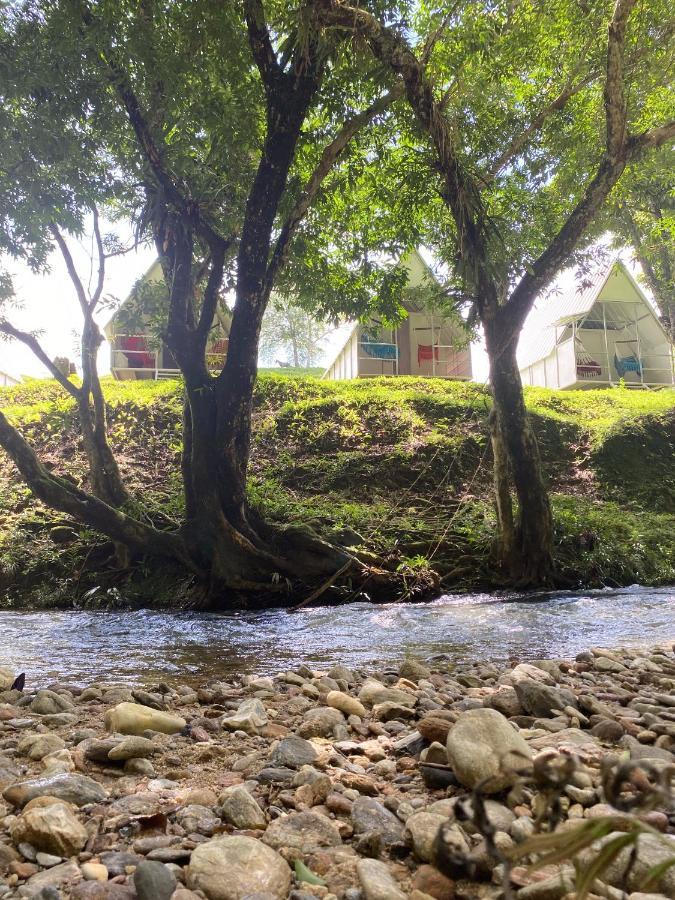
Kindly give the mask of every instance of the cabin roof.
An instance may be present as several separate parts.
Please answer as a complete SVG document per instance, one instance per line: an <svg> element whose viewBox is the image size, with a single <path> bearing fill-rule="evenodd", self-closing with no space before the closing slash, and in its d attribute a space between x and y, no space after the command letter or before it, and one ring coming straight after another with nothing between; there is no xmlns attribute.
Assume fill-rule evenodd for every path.
<svg viewBox="0 0 675 900"><path fill-rule="evenodd" d="M556 327L565 325L584 317L590 312L614 273L625 276L629 284L629 296L602 297L608 301L643 302L658 323L658 318L644 292L627 267L619 258L615 258L606 266L598 270L592 277L581 284L575 282L566 290L553 293L543 301L541 306L533 310L527 320L520 339L518 350L518 362L521 369L547 357L556 346Z"/></svg>

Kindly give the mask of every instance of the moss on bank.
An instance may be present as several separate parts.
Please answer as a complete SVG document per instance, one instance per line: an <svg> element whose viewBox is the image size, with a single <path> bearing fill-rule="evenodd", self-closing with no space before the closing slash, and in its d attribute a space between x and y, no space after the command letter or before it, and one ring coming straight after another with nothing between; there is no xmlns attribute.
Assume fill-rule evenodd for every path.
<svg viewBox="0 0 675 900"><path fill-rule="evenodd" d="M284 522L310 522L322 534L378 551L406 570L431 564L448 590L500 587L489 560L496 523L491 500L491 459L486 427L490 398L483 386L432 379L399 378L340 382L262 374L257 385L250 491L252 500L269 518ZM537 432L554 505L557 563L562 581L569 586L675 582L675 391L641 392L618 389L566 392L527 388L526 398ZM140 563L131 572L115 573L107 567L111 547L102 538L33 502L26 488L17 480L8 461L0 457L0 591L5 603L119 602L119 597L145 603L177 603L189 596L189 585L176 574ZM141 510L180 516L182 500L178 461L181 442L181 385L175 381L106 382L112 443ZM53 381L44 381L0 390L0 408L35 444L48 465L80 482L83 469L74 405Z"/></svg>

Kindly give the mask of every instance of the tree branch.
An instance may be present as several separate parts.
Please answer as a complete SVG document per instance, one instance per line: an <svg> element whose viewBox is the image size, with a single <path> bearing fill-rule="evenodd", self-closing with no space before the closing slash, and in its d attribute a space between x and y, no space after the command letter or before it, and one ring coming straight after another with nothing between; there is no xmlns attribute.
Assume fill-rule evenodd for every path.
<svg viewBox="0 0 675 900"><path fill-rule="evenodd" d="M314 201L324 180L336 164L351 140L378 115L383 112L395 101L403 96L404 92L403 84L399 83L369 106L344 123L332 141L324 149L320 159L284 223L278 238L267 270L266 281L271 287L277 274L286 261L291 243L303 218Z"/></svg>
<svg viewBox="0 0 675 900"><path fill-rule="evenodd" d="M197 327L197 334L201 340L206 341L214 319L218 302L220 288L222 283L225 259L225 255L219 248L214 251L207 283L204 293L201 310Z"/></svg>
<svg viewBox="0 0 675 900"><path fill-rule="evenodd" d="M244 12L252 55L255 61L266 89L281 75L281 69L272 45L266 21L266 17L262 0L243 0Z"/></svg>
<svg viewBox="0 0 675 900"><path fill-rule="evenodd" d="M627 133L626 104L624 92L624 74L625 34L629 16L637 0L617 0L608 33L606 77L604 92L604 101L606 124L606 150L608 158L613 161L623 150Z"/></svg>
<svg viewBox="0 0 675 900"><path fill-rule="evenodd" d="M106 258L103 245L100 229L98 210L96 206L92 206L93 220L93 228L98 257L98 274L96 287L89 303L89 311L93 313L101 297L104 288L105 272L105 262Z"/></svg>
<svg viewBox="0 0 675 900"><path fill-rule="evenodd" d="M160 145L154 135L134 90L126 69L115 57L114 49L109 46L97 51L97 62L106 69L108 79L118 95L125 109L127 117L136 137L137 142L157 181L171 205L187 219L195 230L211 247L222 246L225 252L234 240L234 236L224 237L207 221L200 211L197 204L179 188L174 178L170 173L163 158L167 148ZM83 24L90 30L96 21L89 7L83 2L78 5Z"/></svg>
<svg viewBox="0 0 675 900"><path fill-rule="evenodd" d="M43 349L38 340L30 333L19 330L5 320L0 320L0 331L9 337L19 341L29 348L39 361L47 368L50 373L67 392L75 399L79 401L81 397L81 392L79 388L70 381L52 361Z"/></svg>
<svg viewBox="0 0 675 900"><path fill-rule="evenodd" d="M648 146L654 146L668 139L668 126L663 126L633 138L627 136L627 116L624 92L624 52L627 21L636 0L617 0L608 31L606 78L604 90L604 103L606 126L606 148L595 175L589 183L583 195L548 246L532 264L516 286L501 314L504 321L505 342L521 328L538 293L546 287L575 248L581 236L605 201L622 174L628 161Z"/></svg>
<svg viewBox="0 0 675 900"><path fill-rule="evenodd" d="M69 248L59 229L54 223L49 226L50 231L56 242L66 265L68 274L74 286L76 295L84 316L88 318L92 315L89 306L89 300L81 280L78 274Z"/></svg>
<svg viewBox="0 0 675 900"><path fill-rule="evenodd" d="M184 563L189 562L178 537L174 534L161 532L124 514L64 479L50 473L41 463L32 448L0 411L0 445L13 461L24 480L36 497L49 506L73 516L76 520L141 553L148 553L180 560Z"/></svg>
<svg viewBox="0 0 675 900"><path fill-rule="evenodd" d="M483 179L483 183L487 186L495 179L505 166L521 152L531 138L542 126L550 116L564 108L569 100L598 77L598 72L591 72L575 83L570 79L561 92L535 115L527 126L518 133L492 164L488 173Z"/></svg>

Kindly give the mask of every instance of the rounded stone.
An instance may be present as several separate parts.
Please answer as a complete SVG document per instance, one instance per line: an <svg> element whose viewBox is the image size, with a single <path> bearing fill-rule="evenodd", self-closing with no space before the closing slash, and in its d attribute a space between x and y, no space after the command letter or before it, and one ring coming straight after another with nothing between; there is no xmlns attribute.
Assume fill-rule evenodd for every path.
<svg viewBox="0 0 675 900"><path fill-rule="evenodd" d="M214 839L200 845L193 851L187 871L187 887L202 891L209 900L241 900L254 893L268 894L276 900L285 900L291 884L291 870L285 861L272 849L256 839L243 836L229 836Z"/></svg>
<svg viewBox="0 0 675 900"><path fill-rule="evenodd" d="M516 779L516 770L521 769L532 756L532 751L520 734L510 725L507 719L494 709L478 708L461 712L457 721L448 734L446 749L449 763L461 784L472 789L481 783L484 793L496 793L512 785Z"/></svg>

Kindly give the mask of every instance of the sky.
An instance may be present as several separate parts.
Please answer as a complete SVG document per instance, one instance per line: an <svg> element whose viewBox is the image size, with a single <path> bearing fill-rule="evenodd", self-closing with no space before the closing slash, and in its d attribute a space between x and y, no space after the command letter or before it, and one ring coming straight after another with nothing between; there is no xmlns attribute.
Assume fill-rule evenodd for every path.
<svg viewBox="0 0 675 900"><path fill-rule="evenodd" d="M50 260L50 271L43 275L35 275L25 265L13 264L4 266L13 274L16 296L24 306L11 314L14 325L27 330L40 329L40 341L50 358L62 356L77 359L78 330L81 324L80 309L64 264L59 254L54 254ZM120 301L128 295L137 279L143 275L153 263L155 256L153 247L145 246L107 261L105 294ZM40 362L22 344L0 341L0 370L17 378L21 376L44 377L48 374ZM474 379L481 382L487 379L487 358L481 343L477 342L471 348ZM325 343L325 363L332 360L349 332L349 326L342 326L333 333ZM76 244L71 242L71 248L80 273L88 276L90 268L90 249L84 241ZM109 372L109 346L104 342L99 355L99 367L102 374ZM568 270L560 276L559 285L563 290L573 284L574 274ZM102 326L112 315L111 309L100 310L98 321ZM639 269L632 265L629 253L622 257L631 267L634 274L639 274Z"/></svg>

